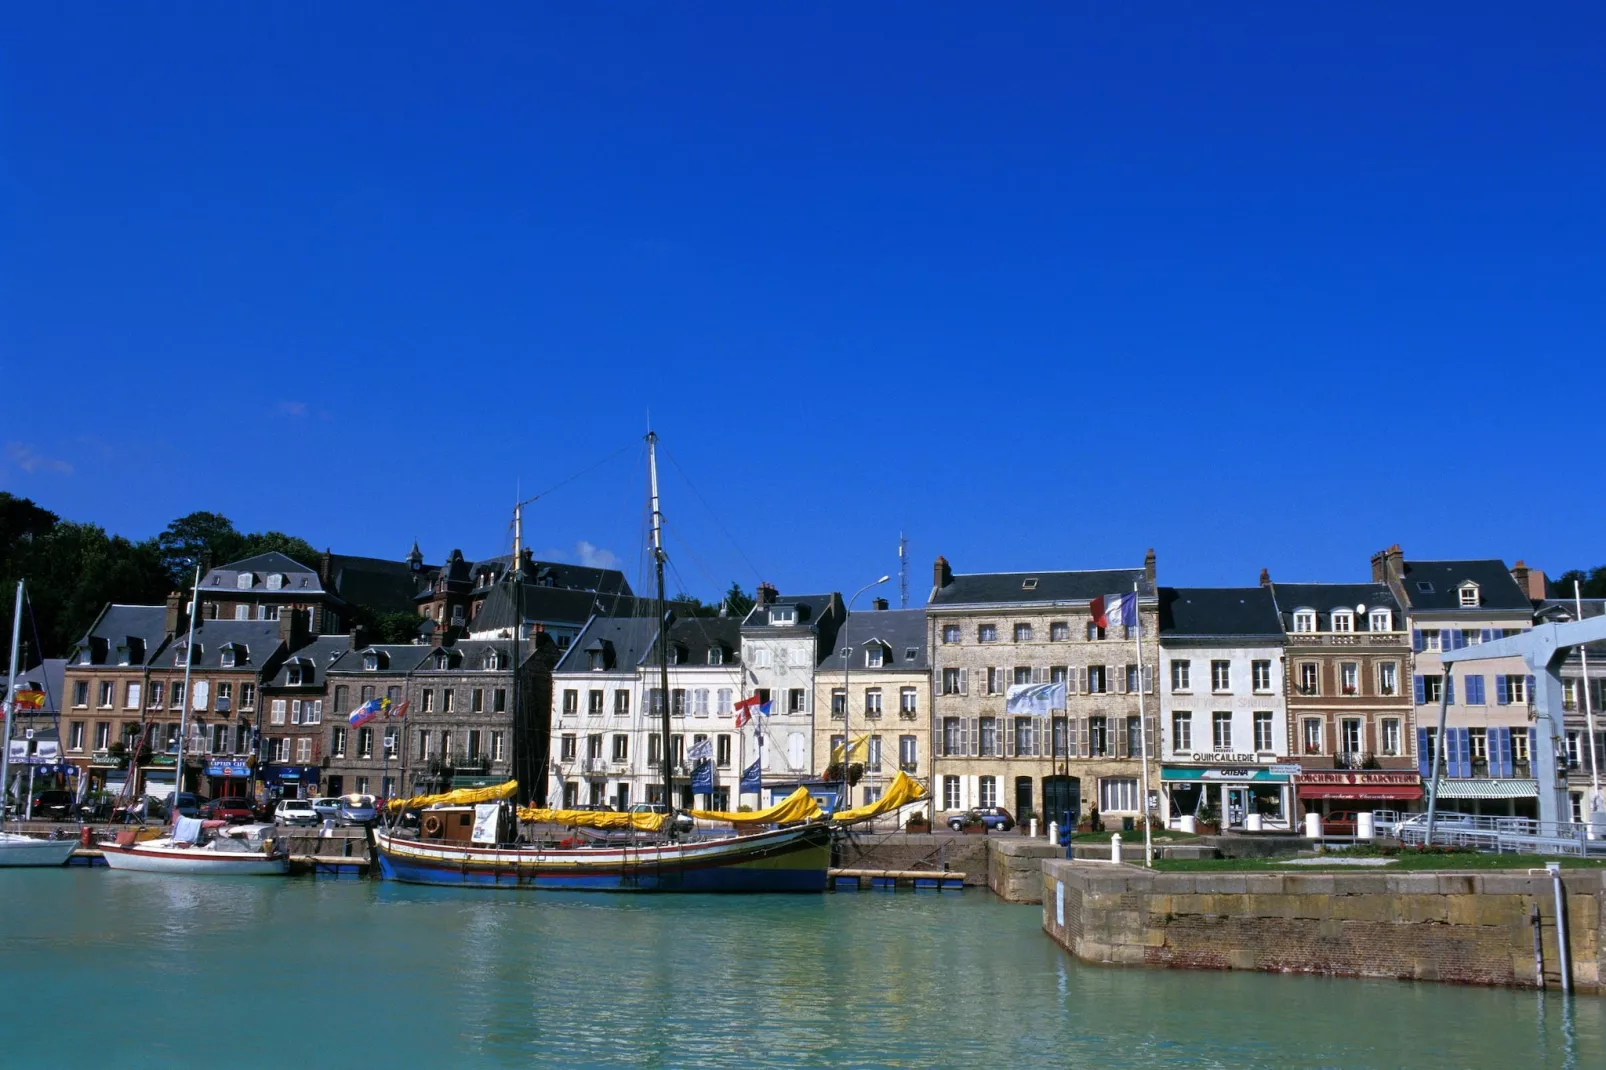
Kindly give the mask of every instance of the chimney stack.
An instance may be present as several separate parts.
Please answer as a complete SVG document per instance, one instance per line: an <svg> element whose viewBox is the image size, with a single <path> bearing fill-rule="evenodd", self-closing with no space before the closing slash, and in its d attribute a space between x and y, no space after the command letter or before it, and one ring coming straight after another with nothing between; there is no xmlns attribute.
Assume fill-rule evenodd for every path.
<svg viewBox="0 0 1606 1070"><path fill-rule="evenodd" d="M1531 600L1545 598L1546 578L1542 570L1530 569L1520 558L1510 570L1512 578L1523 591L1525 596Z"/></svg>
<svg viewBox="0 0 1606 1070"><path fill-rule="evenodd" d="M287 606L281 610L278 622L279 640L285 644L288 650L294 650L306 645L310 638L308 624L308 611Z"/></svg>
<svg viewBox="0 0 1606 1070"><path fill-rule="evenodd" d="M774 604L778 597L778 592L775 586L767 582L761 582L756 591L756 604L761 607L766 607Z"/></svg>
<svg viewBox="0 0 1606 1070"><path fill-rule="evenodd" d="M949 564L944 556L939 555L934 561L933 586L938 589L944 588L952 582L953 575Z"/></svg>
<svg viewBox="0 0 1606 1070"><path fill-rule="evenodd" d="M1271 580L1268 568L1261 568L1259 582L1262 587L1269 587L1271 584Z"/></svg>
<svg viewBox="0 0 1606 1070"><path fill-rule="evenodd" d="M353 625L349 633L349 650L356 651L364 649L369 645L368 631L362 624Z"/></svg>
<svg viewBox="0 0 1606 1070"><path fill-rule="evenodd" d="M876 611L884 611L888 609L889 604L887 599L878 597L873 600L873 609Z"/></svg>
<svg viewBox="0 0 1606 1070"><path fill-rule="evenodd" d="M1151 590L1155 588L1156 580L1156 556L1155 551L1152 547L1148 549L1145 557L1144 566L1146 582Z"/></svg>
<svg viewBox="0 0 1606 1070"><path fill-rule="evenodd" d="M1403 576L1403 550L1397 542L1391 546L1385 553L1386 578L1390 580L1398 579Z"/></svg>
<svg viewBox="0 0 1606 1070"><path fill-rule="evenodd" d="M174 591L167 596L164 623L164 632L170 636L175 636L187 628L188 623L185 617L184 611L185 593Z"/></svg>
<svg viewBox="0 0 1606 1070"><path fill-rule="evenodd" d="M1383 584L1387 582L1385 566L1386 551L1378 551L1370 557L1371 569L1371 578L1373 583Z"/></svg>

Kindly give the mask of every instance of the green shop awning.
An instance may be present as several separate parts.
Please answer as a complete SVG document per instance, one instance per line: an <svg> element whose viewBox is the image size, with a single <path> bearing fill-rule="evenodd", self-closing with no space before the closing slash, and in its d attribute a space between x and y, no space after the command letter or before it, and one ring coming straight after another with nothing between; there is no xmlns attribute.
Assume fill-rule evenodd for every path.
<svg viewBox="0 0 1606 1070"><path fill-rule="evenodd" d="M1161 767L1162 782L1209 782L1213 783L1228 782L1237 783L1252 782L1286 783L1289 778L1285 775L1273 773L1270 769L1247 767Z"/></svg>
<svg viewBox="0 0 1606 1070"><path fill-rule="evenodd" d="M1537 798L1539 794L1537 781L1532 779L1482 779L1478 780L1445 780L1440 782L1438 793L1439 799L1482 799Z"/></svg>

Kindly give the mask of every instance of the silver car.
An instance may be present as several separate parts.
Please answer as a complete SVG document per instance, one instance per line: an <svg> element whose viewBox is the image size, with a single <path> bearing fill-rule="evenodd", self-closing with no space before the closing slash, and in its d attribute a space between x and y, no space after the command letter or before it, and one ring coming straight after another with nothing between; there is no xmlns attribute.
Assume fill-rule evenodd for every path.
<svg viewBox="0 0 1606 1070"><path fill-rule="evenodd" d="M340 797L339 821L344 825L372 825L376 820L378 815L375 797L367 794L351 794Z"/></svg>

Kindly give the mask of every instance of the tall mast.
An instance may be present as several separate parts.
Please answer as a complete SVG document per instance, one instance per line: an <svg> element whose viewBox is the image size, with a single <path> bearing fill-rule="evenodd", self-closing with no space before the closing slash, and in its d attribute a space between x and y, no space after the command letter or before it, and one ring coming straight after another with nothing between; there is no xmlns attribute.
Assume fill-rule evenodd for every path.
<svg viewBox="0 0 1606 1070"><path fill-rule="evenodd" d="M656 462L656 433L650 430L646 437L649 461L651 528L656 579L656 607L658 626L658 649L660 668L660 688L663 703L661 716L664 805L672 812L674 808L673 795L673 773L671 747L671 697L669 688L667 627L665 616L664 550L662 544L662 516L660 508Z"/></svg>
<svg viewBox="0 0 1606 1070"><path fill-rule="evenodd" d="M199 612L198 593L200 574L200 566L198 562L195 567L192 595L189 611L188 629L185 652L185 664L183 689L184 693L177 752L175 762L175 790L172 802L171 815L175 824L179 815L177 809L182 791L183 779L184 745L188 727L188 713L193 701L191 693L191 668L194 660L193 645L196 618ZM300 612L294 609L288 609L290 613Z"/></svg>
<svg viewBox="0 0 1606 1070"><path fill-rule="evenodd" d="M24 585L20 579L17 585L7 687L4 702L4 731L0 741L0 823L4 820L6 795L9 790L9 748L15 716L15 694L18 689L20 627L23 603Z"/></svg>

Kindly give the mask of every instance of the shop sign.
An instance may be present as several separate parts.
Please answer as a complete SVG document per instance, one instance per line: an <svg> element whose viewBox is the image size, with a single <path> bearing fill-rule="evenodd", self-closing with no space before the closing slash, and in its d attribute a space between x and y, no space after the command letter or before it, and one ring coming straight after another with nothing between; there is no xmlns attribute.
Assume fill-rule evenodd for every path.
<svg viewBox="0 0 1606 1070"><path fill-rule="evenodd" d="M208 763L205 769L206 775L215 777L244 778L251 776L249 763L243 760L216 760Z"/></svg>
<svg viewBox="0 0 1606 1070"><path fill-rule="evenodd" d="M1289 776L1299 776L1302 772L1302 765L1298 763L1275 763L1270 768L1274 774Z"/></svg>
<svg viewBox="0 0 1606 1070"><path fill-rule="evenodd" d="M1296 783L1303 786L1419 786L1422 780L1417 772L1395 771L1310 771L1296 776Z"/></svg>
<svg viewBox="0 0 1606 1070"><path fill-rule="evenodd" d="M1261 757L1253 753L1205 752L1195 752L1187 755L1186 760L1193 763L1219 765L1257 765L1262 763Z"/></svg>

